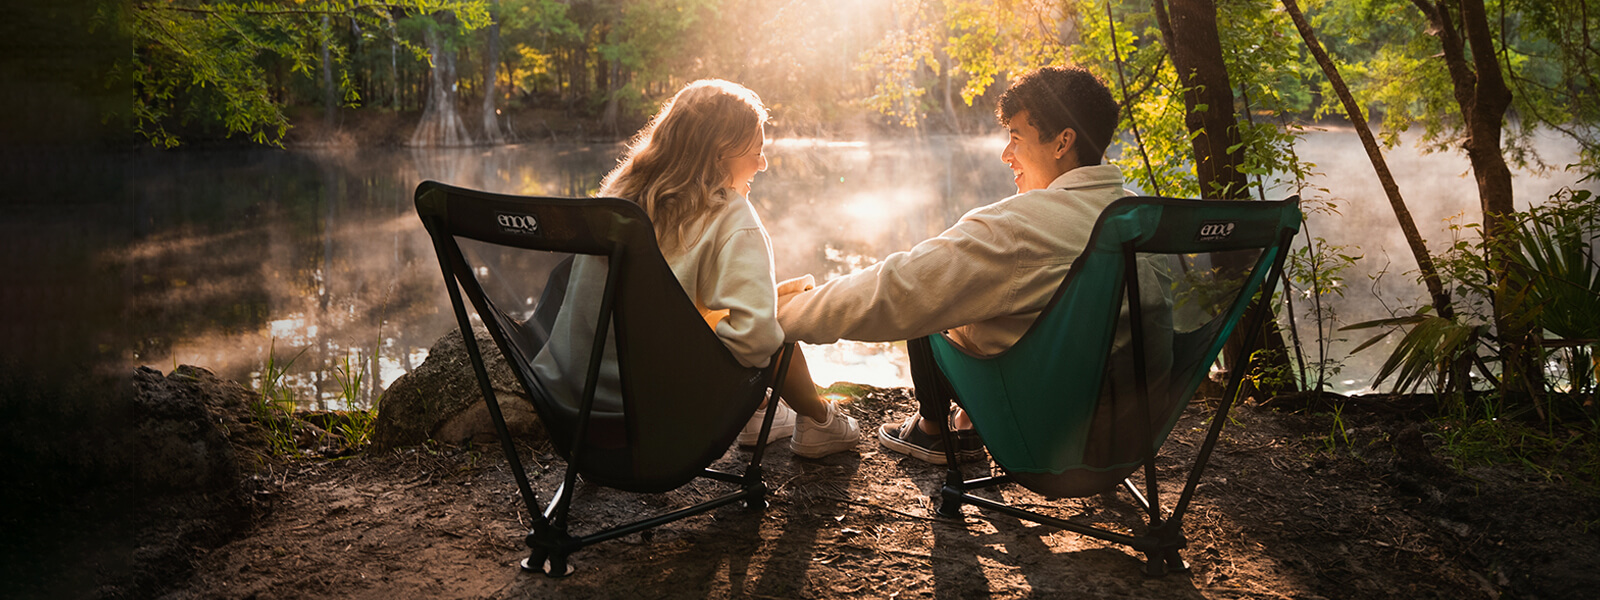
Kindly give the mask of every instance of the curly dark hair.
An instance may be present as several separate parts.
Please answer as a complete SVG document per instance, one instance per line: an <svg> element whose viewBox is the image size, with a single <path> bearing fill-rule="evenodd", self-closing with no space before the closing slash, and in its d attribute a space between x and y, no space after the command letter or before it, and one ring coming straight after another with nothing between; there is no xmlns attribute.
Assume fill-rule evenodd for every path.
<svg viewBox="0 0 1600 600"><path fill-rule="evenodd" d="M1075 131L1076 141L1074 146L1080 166L1098 165L1113 136L1118 121L1119 107L1108 88L1093 74L1078 66L1048 66L1026 72L1016 78L997 101L996 116L1002 127L1009 126L1011 119L1020 112L1028 111L1030 124L1040 132L1041 140L1049 139L1070 128Z"/></svg>

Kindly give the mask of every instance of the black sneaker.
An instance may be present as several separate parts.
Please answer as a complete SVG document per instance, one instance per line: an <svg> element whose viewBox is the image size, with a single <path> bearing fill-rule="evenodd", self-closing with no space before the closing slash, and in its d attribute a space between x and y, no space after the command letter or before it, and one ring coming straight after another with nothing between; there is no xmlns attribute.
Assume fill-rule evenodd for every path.
<svg viewBox="0 0 1600 600"><path fill-rule="evenodd" d="M981 459L986 450L985 445L981 438L975 430L971 429L956 430L957 438L957 452L964 459Z"/></svg>
<svg viewBox="0 0 1600 600"><path fill-rule="evenodd" d="M908 455L922 461L940 465L948 464L944 447L944 436L925 433L917 426L920 416L914 413L901 423L887 423L880 426L878 436L881 445L891 451ZM957 451L960 458L966 460L975 460L982 457L983 445L975 431L958 431L957 436Z"/></svg>

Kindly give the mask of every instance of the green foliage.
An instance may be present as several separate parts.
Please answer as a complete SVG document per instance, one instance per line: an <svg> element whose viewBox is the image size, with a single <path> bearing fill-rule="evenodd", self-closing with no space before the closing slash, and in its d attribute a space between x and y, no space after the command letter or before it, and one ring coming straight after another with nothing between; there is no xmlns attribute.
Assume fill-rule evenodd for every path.
<svg viewBox="0 0 1600 600"><path fill-rule="evenodd" d="M514 86L529 91L554 89L559 84L557 63L562 48L572 47L583 43L583 32L570 16L568 4L551 0L503 0L499 13L503 47L501 60L517 67L510 76Z"/></svg>
<svg viewBox="0 0 1600 600"><path fill-rule="evenodd" d="M637 0L626 5L614 23L604 23L596 50L604 60L615 63L632 78L627 82L611 82L620 101L636 112L650 112L654 107L654 99L648 98L644 84L669 78L683 66L681 61L691 54L687 49L693 47L702 27L713 20L717 4L716 0ZM607 94L611 90L596 90Z"/></svg>
<svg viewBox="0 0 1600 600"><path fill-rule="evenodd" d="M1491 408L1487 412L1477 413L1462 411L1436 421L1437 433L1444 454L1450 457L1457 469L1484 465L1507 464L1517 465L1549 481L1561 481L1592 491L1600 488L1600 446L1592 423L1577 428L1543 431L1514 419L1503 418Z"/></svg>
<svg viewBox="0 0 1600 600"><path fill-rule="evenodd" d="M1301 380L1309 389L1324 390L1329 388L1329 379L1341 371L1343 360L1330 355L1329 346L1344 339L1334 337L1339 317L1329 301L1334 295L1343 299L1345 292L1344 273L1353 267L1362 256L1353 255L1351 246L1330 244L1322 237L1311 238L1306 230L1307 244L1294 249L1286 262L1285 271L1292 293L1310 303L1303 310L1315 328L1313 369L1315 373L1301 373ZM1296 328L1295 333L1296 348L1301 350L1302 360L1308 356ZM1299 314L1291 314L1291 325L1295 326L1303 320ZM1307 203L1307 206L1321 206L1333 211L1331 203Z"/></svg>
<svg viewBox="0 0 1600 600"><path fill-rule="evenodd" d="M1304 132L1297 119L1311 106L1310 80L1319 70L1310 64L1290 21L1273 0L1225 0L1217 3L1219 33L1231 82L1235 88L1240 110L1239 146L1227 150L1242 152L1241 171L1256 181L1258 187L1279 187L1283 183L1301 189L1312 166L1300 161L1293 148Z"/></svg>
<svg viewBox="0 0 1600 600"><path fill-rule="evenodd" d="M1595 351L1600 348L1600 282L1600 263L1596 259L1596 242L1600 240L1600 207L1590 191L1565 189L1545 204L1518 215L1509 241L1521 249L1513 255L1518 267L1510 270L1510 277L1526 279L1527 310L1537 327L1558 339L1568 340L1566 373L1569 392L1593 394L1596 387Z"/></svg>
<svg viewBox="0 0 1600 600"><path fill-rule="evenodd" d="M1259 349L1252 353L1247 363L1250 369L1246 377L1255 388L1262 390L1276 390L1293 389L1296 376L1289 364L1283 359L1281 350L1267 349Z"/></svg>
<svg viewBox="0 0 1600 600"><path fill-rule="evenodd" d="M863 105L889 117L896 118L901 125L910 128L917 128L928 108L920 102L926 92L927 78L924 74L923 67L937 74L940 66L934 56L933 25L925 25L913 30L902 29L889 32L875 47L863 54L861 63L857 67L858 71L875 73L879 76L871 94L861 100Z"/></svg>
<svg viewBox="0 0 1600 600"><path fill-rule="evenodd" d="M366 447L370 442L376 420L377 408L376 404L370 409L353 409L343 412L339 417L339 421L335 424L333 432L341 437L346 448L353 451Z"/></svg>
<svg viewBox="0 0 1600 600"><path fill-rule="evenodd" d="M286 66L290 74L311 78L322 71L321 51L327 48L342 102L354 105L360 98L346 71L349 48L335 31L354 27L370 31L394 31L388 25L394 14L453 13L463 29L472 29L488 22L483 0L405 0L368 4L345 0L304 0L275 2L211 0L177 0L165 2L106 3L96 21L96 28L119 28L134 41L133 53L114 68L118 78L134 89L130 118L136 131L157 147L174 147L181 141L174 129L181 126L219 126L229 135L242 134L260 144L280 144L289 127L281 98L274 97L268 69ZM420 52L414 45L398 40L409 49Z"/></svg>
<svg viewBox="0 0 1600 600"><path fill-rule="evenodd" d="M1342 412L1345 403L1335 401L1331 412L1332 422L1329 433L1324 436L1323 443L1324 451L1333 454L1341 444L1346 447L1350 446L1349 431L1342 417Z"/></svg>
<svg viewBox="0 0 1600 600"><path fill-rule="evenodd" d="M1437 261L1442 276L1454 293L1462 310L1453 318L1440 317L1426 307L1415 314L1353 325L1344 329L1387 328L1352 351L1363 351L1394 331L1409 327L1379 371L1378 381L1395 375L1397 390L1411 389L1431 376L1445 374L1465 361L1476 362L1484 376L1493 378L1486 364L1502 363L1484 312L1499 286L1510 285L1529 290L1526 295L1509 299L1509 311L1550 336L1581 341L1567 347L1566 390L1545 390L1573 394L1593 394L1595 334L1600 328L1600 266L1595 257L1595 241L1600 238L1600 209L1587 191L1564 190L1548 203L1509 217L1515 226L1503 243L1510 244L1513 263L1506 280L1496 280L1488 269L1489 242L1460 238L1461 233L1481 229L1477 224L1451 225L1457 239ZM1464 381L1435 379L1435 391L1441 394L1469 392Z"/></svg>
<svg viewBox="0 0 1600 600"><path fill-rule="evenodd" d="M1137 141L1126 136L1113 142L1118 151L1107 151L1110 162L1122 168L1132 182L1144 182L1148 193L1181 197L1200 197L1189 134L1184 121L1186 110L1183 100L1183 89L1161 43L1159 29L1147 3L1116 2L1111 4L1111 16L1103 10L1085 10L1081 15L1081 43L1075 48L1074 58L1109 84L1122 107L1122 123L1118 131L1139 133Z"/></svg>
<svg viewBox="0 0 1600 600"><path fill-rule="evenodd" d="M1600 58L1591 41L1600 35L1600 0L1491 0L1486 3L1500 68L1512 91L1514 118L1505 123L1506 158L1517 166L1540 168L1548 166L1532 148L1533 135L1541 128L1556 129L1580 145L1579 161L1572 165L1555 165L1582 173L1587 180L1600 172ZM1391 147L1399 143L1399 133L1420 128L1423 147L1439 150L1455 149L1466 136L1453 85L1440 54L1441 46L1423 15L1410 0L1326 0L1308 2L1307 11L1355 94L1382 116L1382 140ZM1317 115L1343 113L1336 98L1324 87Z"/></svg>
<svg viewBox="0 0 1600 600"><path fill-rule="evenodd" d="M364 403L361 397L361 391L364 377L358 365L353 364L350 356L346 355L335 369L333 375L340 388L339 397L344 408L333 428L333 432L341 437L346 448L350 450L358 450L370 443L381 394L365 408L358 408Z"/></svg>
<svg viewBox="0 0 1600 600"><path fill-rule="evenodd" d="M1005 74L1067 61L1068 46L1065 39L1069 28L1072 3L1059 0L1020 0L1004 4L978 0L894 0L895 12L899 17L873 47L861 53L856 67L873 81L872 91L860 100L865 107L898 120L904 127L918 128L933 105L926 102L926 92L943 78L959 81L962 103L969 107Z"/></svg>
<svg viewBox="0 0 1600 600"><path fill-rule="evenodd" d="M1595 242L1600 239L1600 207L1589 190L1564 189L1548 202L1516 216L1517 228L1510 234L1511 242L1520 247L1519 260L1523 268L1513 272L1527 277L1531 293L1529 301L1537 313L1536 319L1540 327L1560 338L1573 339L1593 338L1600 333L1600 266L1595 257Z"/></svg>
<svg viewBox="0 0 1600 600"><path fill-rule="evenodd" d="M1356 330L1381 327L1387 329L1357 347L1352 354L1370 347L1390 334L1409 326L1373 379L1375 384L1380 383L1392 376L1396 376L1395 393L1404 393L1412 390L1425 381L1432 381L1435 392L1444 395L1449 391L1449 382L1439 377L1464 358L1474 357L1481 344L1486 340L1488 324L1468 324L1459 319L1442 317L1430 314L1432 307L1423 307L1417 314L1371 321L1349 325L1342 330Z"/></svg>
<svg viewBox="0 0 1600 600"><path fill-rule="evenodd" d="M259 382L259 395L250 408L256 421L263 428L268 446L275 456L298 456L300 452L296 442L296 422L293 414L296 407L293 390L283 381L290 367L310 348L304 348L287 362L279 363L275 353L275 338L269 348L269 354Z"/></svg>

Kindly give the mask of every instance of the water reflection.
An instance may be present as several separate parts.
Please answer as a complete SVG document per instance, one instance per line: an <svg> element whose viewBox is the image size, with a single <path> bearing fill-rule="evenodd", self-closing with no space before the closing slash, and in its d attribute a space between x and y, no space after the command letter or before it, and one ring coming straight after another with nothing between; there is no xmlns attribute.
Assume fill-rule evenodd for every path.
<svg viewBox="0 0 1600 600"><path fill-rule="evenodd" d="M419 364L431 342L455 326L430 245L413 211L411 193L423 179L519 195L591 195L621 149L616 145L536 145L486 149L298 151L251 150L16 157L11 166L26 184L19 197L41 199L3 224L18 285L7 286L7 306L15 307L3 328L25 362L118 372L141 364L168 371L178 364L201 364L240 381L257 380L267 362L292 363L282 384L295 389L307 408L343 408L344 397L367 403L376 391ZM992 140L953 140L876 144L781 140L775 144L771 169L757 181L752 199L774 234L779 276L843 274L939 231L970 207L1000 197L990 190L1009 183L1002 169L977 169L975 164L995 161ZM904 386L909 380L897 350L888 345L848 344L814 350L818 379ZM341 374L359 374L366 383L357 394L345 394Z"/></svg>
<svg viewBox="0 0 1600 600"><path fill-rule="evenodd" d="M34 153L8 157L3 168L19 182L11 215L0 226L11 283L5 287L2 343L24 363L65 365L66 370L124 371L138 364L166 370L183 363L203 365L242 382L257 378L267 360L294 361L287 380L309 408L342 408L340 369L367 381L355 398L359 404L425 359L427 346L455 326L432 250L412 207L412 190L424 179L518 195L591 195L619 152L619 145L527 145L484 149L300 151L246 150L108 155ZM854 271L943 230L966 211L1014 192L1010 172L997 160L1004 140L993 136L866 142L776 139L769 150L769 170L756 179L751 198L773 236L779 278L811 273L823 280ZM1328 173L1315 183L1335 190L1343 216L1313 218L1312 233L1337 243L1362 245L1364 269L1390 272L1375 285L1362 274L1348 274L1349 298L1339 307L1345 323L1387 315L1368 287L1387 300L1422 297L1406 272L1414 267L1354 137L1338 132L1314 135L1301 152ZM1390 158L1424 234L1440 249L1442 217L1476 210L1476 193L1462 157L1449 154L1422 156L1396 150ZM902 349L888 344L841 344L807 349L819 384L842 380L880 385L909 385ZM1518 173L1518 205L1543 199L1571 177L1537 178ZM1373 369L1350 365L1345 389L1362 388Z"/></svg>

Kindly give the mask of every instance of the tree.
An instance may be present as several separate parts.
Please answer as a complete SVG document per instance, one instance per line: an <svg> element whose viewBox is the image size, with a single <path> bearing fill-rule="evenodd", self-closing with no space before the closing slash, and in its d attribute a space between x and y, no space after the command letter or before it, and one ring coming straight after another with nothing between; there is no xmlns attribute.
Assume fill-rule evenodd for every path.
<svg viewBox="0 0 1600 600"><path fill-rule="evenodd" d="M1431 297L1433 306L1443 318L1452 318L1454 313L1449 294L1444 291L1442 282L1424 241L1401 195L1397 184L1385 161L1378 143L1369 126L1360 105L1356 101L1332 60L1319 42L1310 24L1294 0L1282 0L1283 5L1291 17L1308 50L1316 60L1344 108L1347 117L1353 125L1374 168L1414 257L1418 262L1420 274Z"/></svg>
<svg viewBox="0 0 1600 600"><path fill-rule="evenodd" d="M473 141L464 124L457 109L456 42L453 38L454 21L446 14L443 19L437 20L432 17L418 17L426 41L431 64L428 92L422 116L408 141L409 146L436 146L451 147L472 145Z"/></svg>
<svg viewBox="0 0 1600 600"><path fill-rule="evenodd" d="M931 1L896 3L889 26L876 44L860 55L857 70L871 74L872 91L861 101L868 107L909 127L919 128L931 106L924 98L929 87L936 85L946 88L938 100L947 116L957 112L949 93L960 80L959 96L968 108L1004 76L1038 66L1066 62L1070 46L1071 26L1069 3L1049 0L1026 0L1010 3L996 3L978 0Z"/></svg>
<svg viewBox="0 0 1600 600"><path fill-rule="evenodd" d="M1186 125L1190 135L1201 195L1213 198L1248 198L1248 181L1243 170L1238 126L1234 111L1235 102L1220 38L1215 3L1211 0L1170 0L1170 8L1167 0L1151 0L1164 44L1182 85L1186 107Z"/></svg>
<svg viewBox="0 0 1600 600"><path fill-rule="evenodd" d="M1501 138L1504 120L1513 98L1504 78L1483 0L1460 0L1458 12L1452 14L1450 4L1442 0L1412 0L1427 18L1431 34L1440 40L1443 50L1441 56L1449 73L1455 99L1459 106L1466 136L1462 143L1475 175L1482 207L1485 240L1489 243L1491 268L1498 283L1493 304L1494 319L1502 347L1503 392L1536 394L1542 371L1535 359L1536 339L1529 320L1515 311L1527 290L1516 284L1527 276L1513 276L1508 270L1516 264L1508 254L1513 246L1501 242L1511 233L1509 217L1515 212L1511 174L1502 150Z"/></svg>
<svg viewBox="0 0 1600 600"><path fill-rule="evenodd" d="M484 132L484 142L490 144L499 144L504 142L504 136L499 123L496 104L497 94L497 68L501 55L500 39L499 0L489 0L491 4L491 23L487 26L488 35L487 50L484 57L485 66L484 73L484 89L482 107L482 121Z"/></svg>
<svg viewBox="0 0 1600 600"><path fill-rule="evenodd" d="M282 98L273 98L264 64L277 61L287 63L291 73L307 76L324 69L334 70L344 103L357 103L360 99L345 70L346 42L332 32L346 28L322 26L323 17L342 23L357 22L370 31L383 31L391 13L433 14L447 11L456 15L464 28L476 28L487 20L483 0L400 0L359 4L329 0L233 3L209 0L175 0L171 2L116 2L105 4L97 20L98 26L120 28L133 42L133 52L115 66L116 78L133 88L130 119L135 130L157 147L174 147L182 141L174 128L209 123L219 124L226 135L243 134L259 144L280 144L289 127ZM330 56L326 66L322 66L321 54L325 43ZM399 43L415 51L415 46L399 39Z"/></svg>

